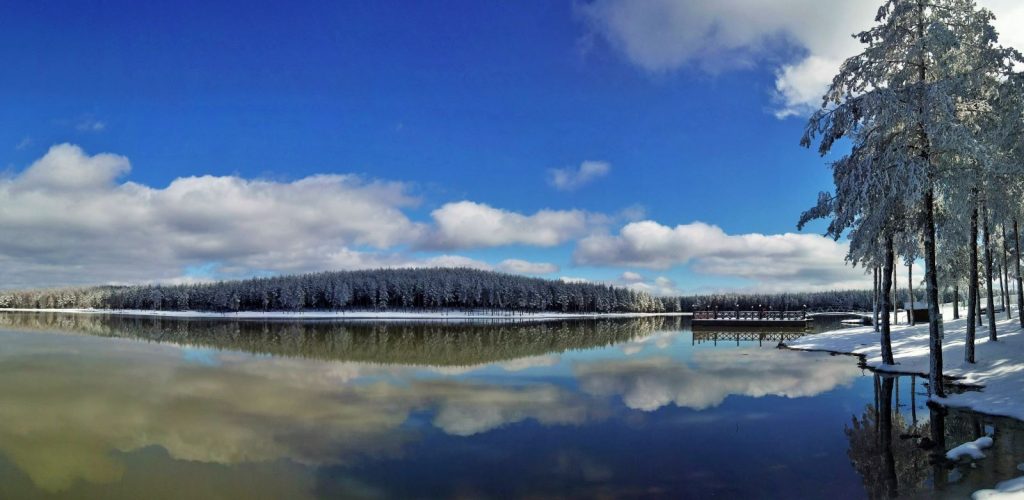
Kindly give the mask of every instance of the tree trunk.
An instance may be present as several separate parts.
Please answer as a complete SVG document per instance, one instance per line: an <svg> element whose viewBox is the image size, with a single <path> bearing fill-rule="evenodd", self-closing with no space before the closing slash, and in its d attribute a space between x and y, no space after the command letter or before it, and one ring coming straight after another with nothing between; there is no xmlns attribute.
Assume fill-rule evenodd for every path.
<svg viewBox="0 0 1024 500"><path fill-rule="evenodd" d="M976 301L976 310L977 326L980 327L984 325L983 321L983 317L981 305L981 290L980 283L981 277L979 274L978 279L978 295Z"/></svg>
<svg viewBox="0 0 1024 500"><path fill-rule="evenodd" d="M910 304L908 310L909 322L912 327L917 323L914 317L914 299L912 281L912 262L908 267L908 295Z"/></svg>
<svg viewBox="0 0 1024 500"><path fill-rule="evenodd" d="M925 275L927 302L929 315L929 339L930 365L929 382L936 397L945 397L942 369L943 365L942 353L941 318L940 314L938 292L936 256L936 232L934 216L934 192L930 185L924 196L925 208L924 246L925 254Z"/></svg>
<svg viewBox="0 0 1024 500"><path fill-rule="evenodd" d="M997 335L995 321L994 301L993 292L993 260L990 242L990 227L986 202L983 202L981 215L982 221L983 235L982 237L984 250L985 268L985 275L987 287L987 296L986 300L987 306L986 318L988 321L989 338L992 342L997 340Z"/></svg>
<svg viewBox="0 0 1024 500"><path fill-rule="evenodd" d="M953 319L960 319L959 306L959 301L960 299L959 294L959 290L958 285L954 285L953 290Z"/></svg>
<svg viewBox="0 0 1024 500"><path fill-rule="evenodd" d="M1010 306L1010 286L1008 264L1008 250L1005 220L1001 225L1001 230L1003 242L1002 247L1003 251L1002 253L1003 283L1005 284L1004 293L1004 301L1007 319L1012 319L1012 314Z"/></svg>
<svg viewBox="0 0 1024 500"><path fill-rule="evenodd" d="M1000 306L1005 308L1006 301L1005 300L1005 290L1003 276L1001 267L994 267L994 271L998 285L998 293L1000 301Z"/></svg>
<svg viewBox="0 0 1024 500"><path fill-rule="evenodd" d="M1020 253L1020 240L1018 222L1015 217L1013 221L1014 227L1014 243L1015 253L1014 258L1016 274L1017 289L1018 318L1022 328L1024 328L1024 283L1022 283L1022 279L1020 265L1021 254Z"/></svg>
<svg viewBox="0 0 1024 500"><path fill-rule="evenodd" d="M976 203L971 213L970 224L969 244L971 249L969 263L968 284L969 282L966 334L965 341L965 363L975 363L976 318L980 321L979 306L979 292L977 271L978 263L978 247L977 243L978 235L978 211Z"/></svg>
<svg viewBox="0 0 1024 500"><path fill-rule="evenodd" d="M882 289L884 292L882 298L882 321L880 338L882 355L884 364L891 365L895 365L891 344L890 317L889 313L892 307L890 295L891 279L894 275L894 262L893 239L891 235L887 235L885 239L885 254L882 284Z"/></svg>
<svg viewBox="0 0 1024 500"><path fill-rule="evenodd" d="M873 327L875 332L880 332L879 317L879 304L880 282L880 271L877 266L873 268Z"/></svg>
<svg viewBox="0 0 1024 500"><path fill-rule="evenodd" d="M892 298L893 324L898 324L898 309L899 311L898 302L898 276L895 262L897 259L894 253L894 256L892 266L892 289L893 296Z"/></svg>

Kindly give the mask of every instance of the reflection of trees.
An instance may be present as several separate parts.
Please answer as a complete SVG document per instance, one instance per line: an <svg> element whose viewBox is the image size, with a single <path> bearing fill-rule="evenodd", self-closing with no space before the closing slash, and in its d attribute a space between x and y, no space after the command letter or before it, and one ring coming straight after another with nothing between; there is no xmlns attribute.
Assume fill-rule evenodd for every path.
<svg viewBox="0 0 1024 500"><path fill-rule="evenodd" d="M918 490L927 477L928 455L920 449L914 439L905 439L900 436L926 434L930 424L913 425L907 422L903 415L893 409L894 378L875 375L875 385L877 406L868 405L860 419L855 417L845 431L850 444L848 455L854 467L861 476L869 498L894 498L901 492Z"/></svg>
<svg viewBox="0 0 1024 500"><path fill-rule="evenodd" d="M999 469L1013 471L1015 466L1014 457L1021 454L1014 449L1014 436L1021 434L1020 424L1010 420L987 417L966 410L952 410L930 405L927 420L916 421L916 409L912 409L910 423L895 404L899 402L897 377L875 374L875 404L867 406L861 417L854 417L845 432L849 441L848 455L854 467L860 475L869 498L893 498L899 496L927 495L940 491L947 495L968 494L972 489L1006 479L998 474ZM990 457L977 468L970 467L971 479L964 484L950 484L950 472L956 466L944 458L946 451L956 445L973 440L983 435L985 424L992 425L996 434L996 446L991 450ZM1008 462L997 467L992 467L1000 460Z"/></svg>
<svg viewBox="0 0 1024 500"><path fill-rule="evenodd" d="M465 366L602 346L628 341L661 330L681 329L680 318L676 317L531 322L527 323L499 322L476 323L410 322L267 321L123 316L52 313L0 313L0 327L20 329L59 331L106 337L132 338L266 354L318 359L443 366Z"/></svg>

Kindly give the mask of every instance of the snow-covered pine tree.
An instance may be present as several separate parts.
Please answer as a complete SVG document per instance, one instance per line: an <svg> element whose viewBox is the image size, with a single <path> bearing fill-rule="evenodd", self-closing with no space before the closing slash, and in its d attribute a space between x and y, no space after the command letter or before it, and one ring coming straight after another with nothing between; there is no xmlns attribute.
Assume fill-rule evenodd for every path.
<svg viewBox="0 0 1024 500"><path fill-rule="evenodd" d="M873 204L853 203L853 212L834 219L851 228L851 253L860 243L877 242L880 234L891 235L892 205L900 205L919 211L910 229L920 235L924 250L926 294L929 309L930 385L935 395L944 396L936 255L936 204L941 202L945 187L958 185L942 167L944 156L984 157L984 147L961 118L962 106L975 103L986 80L994 74L1010 72L1012 54L997 46L997 35L991 25L992 15L969 0L886 0L878 11L874 26L856 36L865 46L862 52L845 61L824 97L822 108L811 117L801 144L809 146L817 139L821 155L828 153L840 138L853 139L852 151L832 168L850 170L849 182L837 183L835 199L870 200L870 191L880 189L893 198L893 203ZM821 203L810 215L837 214L835 204Z"/></svg>

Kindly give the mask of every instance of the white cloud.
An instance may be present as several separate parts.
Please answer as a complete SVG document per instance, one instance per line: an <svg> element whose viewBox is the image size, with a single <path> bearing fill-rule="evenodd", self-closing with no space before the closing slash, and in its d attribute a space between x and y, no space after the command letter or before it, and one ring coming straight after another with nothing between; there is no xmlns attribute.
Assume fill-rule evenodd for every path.
<svg viewBox="0 0 1024 500"><path fill-rule="evenodd" d="M671 404L682 407L700 410L717 406L732 394L758 398L771 395L793 398L813 396L840 386L847 386L861 373L860 369L846 360L826 355L810 356L765 349L745 349L724 351L704 350L696 351L688 364L666 357L657 357L575 364L574 371L584 392L601 396L620 396L627 407L644 411L652 411Z"/></svg>
<svg viewBox="0 0 1024 500"><path fill-rule="evenodd" d="M754 233L735 235L726 234L721 228L700 222L669 227L650 220L625 225L617 235L601 234L586 237L580 241L573 255L575 263L587 265L622 266L652 269L664 269L687 264L697 273L746 279L759 289L801 289L864 288L870 284L862 270L844 265L847 245L816 235L791 233L768 235ZM663 288L675 288L669 281L662 281Z"/></svg>
<svg viewBox="0 0 1024 500"><path fill-rule="evenodd" d="M469 201L449 203L432 212L432 223L413 222L404 211L418 205L405 183L373 181L350 175L316 175L289 182L210 176L179 178L159 189L122 179L132 168L127 157L111 154L88 155L75 145L57 145L22 172L0 178L0 274L0 285L12 288L105 283L180 282L248 276L260 272L280 273L387 267L465 267L532 275L551 275L561 270L557 264L510 258L491 263L452 253L424 257L417 249L458 249L520 245L547 247L578 241L572 260L578 264L660 270L688 264L696 273L742 278L759 288L799 288L864 287L868 283L862 272L843 266L846 246L813 235L726 235L720 228L698 222L672 228L650 220L627 223L618 234L607 234L607 225L622 218L574 210L542 210L527 215ZM679 294L678 286L665 276L647 277L627 270L615 284L662 296Z"/></svg>
<svg viewBox="0 0 1024 500"><path fill-rule="evenodd" d="M764 62L776 68L775 95L777 116L802 115L819 106L822 94L843 60L860 51L860 44L850 36L871 26L880 1L876 0L849 0L838 2L815 0L779 0L770 2L745 0L722 0L704 2L687 0L596 0L578 9L591 29L632 62L646 71L657 73L669 72L689 65L715 71ZM982 0L979 5L990 9L998 16L994 26L1002 33L1002 43L1024 49L1024 32L1016 28L1024 24L1024 5L1017 0ZM797 49L799 56L789 60L779 59L780 48Z"/></svg>
<svg viewBox="0 0 1024 500"><path fill-rule="evenodd" d="M403 211L418 204L403 183L370 181L351 175L316 175L290 182L207 176L178 178L162 189L120 179L132 169L127 157L111 154L88 155L77 146L64 144L54 147L23 171L0 180L0 286L15 288L81 284L159 282L189 282L213 278L249 276L255 272L295 272L386 267L465 267L528 274L544 274L559 271L555 264L509 259L496 265L454 254L425 257L396 250L423 240L428 226L410 220ZM541 212L520 222L548 227L539 242L563 238L561 230L578 236L593 217L580 212ZM184 271L193 266L210 270L203 276L193 276Z"/></svg>
<svg viewBox="0 0 1024 500"><path fill-rule="evenodd" d="M626 282L623 284L617 283L616 285L622 286L647 293L653 296L661 297L666 296L677 296L685 294L682 291L673 280L664 276L657 276L653 282L648 282L642 278L638 281Z"/></svg>
<svg viewBox="0 0 1024 500"><path fill-rule="evenodd" d="M435 228L420 244L426 248L474 248L510 245L529 245L545 247L556 246L583 235L606 218L578 210L541 210L529 216L470 201L461 201L446 204L432 212Z"/></svg>
<svg viewBox="0 0 1024 500"><path fill-rule="evenodd" d="M645 277L638 273L630 271L624 271L616 281L609 284L629 288L635 290L644 292L654 296L676 296L684 294L672 279L664 276L657 276L652 283Z"/></svg>
<svg viewBox="0 0 1024 500"><path fill-rule="evenodd" d="M634 283L643 282L644 280L643 276L635 272L627 271L620 276L620 280L626 283Z"/></svg>
<svg viewBox="0 0 1024 500"><path fill-rule="evenodd" d="M75 129L81 132L101 132L106 129L106 123L91 117L86 117L81 120L75 125Z"/></svg>
<svg viewBox="0 0 1024 500"><path fill-rule="evenodd" d="M408 219L401 209L416 204L401 183L368 182L354 176L324 175L283 182L207 176L176 179L163 189L117 180L131 169L127 158L110 154L87 155L78 147L66 144L52 147L46 154L20 174L0 179L0 270L4 286L13 287L83 283L126 282L175 278L185 266L214 262L228 269L302 270L359 267L395 257L371 256L352 247L386 248L415 240L424 228Z"/></svg>
<svg viewBox="0 0 1024 500"><path fill-rule="evenodd" d="M101 190L111 185L113 181L130 170L130 163L126 157L110 154L98 154L90 157L84 154L80 148L66 144L53 146L45 156L35 162L17 178L17 187L24 191L38 190L51 192L60 191L88 191Z"/></svg>
<svg viewBox="0 0 1024 500"><path fill-rule="evenodd" d="M502 271L519 274L530 274L535 275L556 273L561 269L557 265L550 263L544 263L530 262L518 259L506 259L498 264L497 269Z"/></svg>
<svg viewBox="0 0 1024 500"><path fill-rule="evenodd" d="M566 283L592 283L593 281L589 279L580 277L564 276L560 276L559 280Z"/></svg>
<svg viewBox="0 0 1024 500"><path fill-rule="evenodd" d="M606 162L596 161L585 161L577 168L570 167L558 169L552 169L548 171L548 176L549 184L559 190L566 191L574 190L599 178L606 176L610 171L610 164Z"/></svg>

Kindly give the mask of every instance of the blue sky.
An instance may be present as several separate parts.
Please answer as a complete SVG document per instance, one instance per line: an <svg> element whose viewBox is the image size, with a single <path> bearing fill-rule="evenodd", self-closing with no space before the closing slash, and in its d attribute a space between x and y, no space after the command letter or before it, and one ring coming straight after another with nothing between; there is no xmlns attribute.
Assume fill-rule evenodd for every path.
<svg viewBox="0 0 1024 500"><path fill-rule="evenodd" d="M607 280L654 288L656 278L673 290L786 286L817 288L856 282L860 275L842 269L843 247L791 236L797 217L831 181L824 159L798 146L806 115L830 69L814 67L815 58L838 61L849 47L840 26L811 28L758 16L757 5L742 15L684 1L596 2L259 2L6 2L0 9L0 53L6 69L0 83L0 146L7 168L0 204L37 204L50 215L7 213L0 223L26 243L0 249L9 266L0 276L17 286L186 279L190 276L225 277L304 270L471 260L474 265L496 267L508 258L549 265L541 276ZM522 218L506 237L471 243L431 215L447 205L466 201L465 210L485 208ZM400 237L373 238L373 226L316 232L338 220L366 219L366 212L346 213L345 196L360 198ZM308 199L301 224L279 214L262 226L243 208L268 198L283 210L295 210L296 197ZM573 176L584 162L601 162L608 171L568 190L551 183L554 168ZM545 226L532 216L543 209L578 220L554 225L555 236L543 241L511 234ZM209 199L190 213L189 194L170 196L168 186L191 176L213 176L188 188L221 199L222 208ZM622 241L623 228L647 220L658 251L644 254L644 241ZM251 223L276 245L229 239L222 234ZM82 171L89 186L37 181L34 196L25 195L27 178L54 178ZM789 274L723 270L722 255L754 270L779 261ZM317 174L357 175L312 188L294 185ZM241 183L229 196L213 186L217 180ZM359 259L326 258L340 248L360 254ZM495 231L484 219L478 227L462 224L457 231ZM717 227L720 234L689 226L698 221ZM324 206L319 197L333 194L341 205ZM109 165L94 161L101 152L115 155ZM814 2L788 0L804 11ZM801 15L825 17L821 7ZM438 244L437 234L447 231L447 244ZM459 213L462 223L480 214ZM63 156L50 148L67 143ZM852 11L871 11L869 1Z"/></svg>

